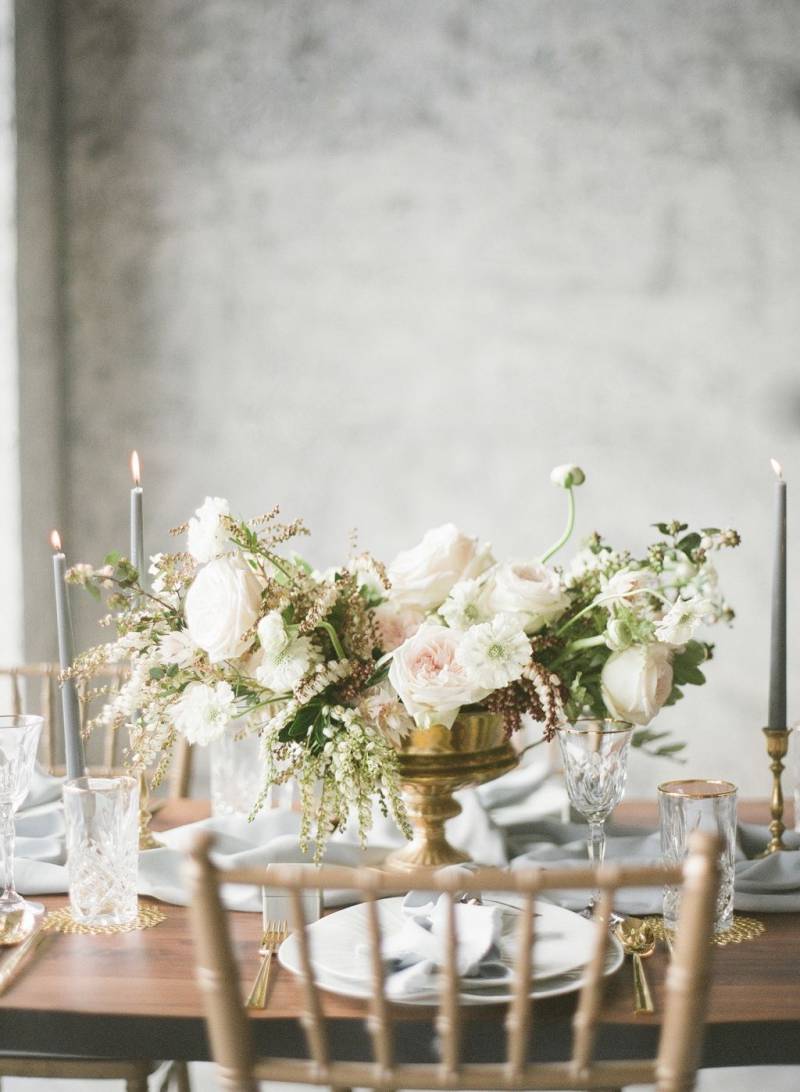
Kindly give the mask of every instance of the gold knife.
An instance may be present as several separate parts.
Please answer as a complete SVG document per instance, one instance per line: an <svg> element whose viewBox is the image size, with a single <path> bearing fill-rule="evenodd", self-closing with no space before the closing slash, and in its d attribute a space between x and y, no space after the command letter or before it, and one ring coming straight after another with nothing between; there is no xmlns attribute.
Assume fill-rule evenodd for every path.
<svg viewBox="0 0 800 1092"><path fill-rule="evenodd" d="M53 934L44 931L42 923L4 960L0 966L0 996L4 993L13 983L27 961L39 948L43 941Z"/></svg>

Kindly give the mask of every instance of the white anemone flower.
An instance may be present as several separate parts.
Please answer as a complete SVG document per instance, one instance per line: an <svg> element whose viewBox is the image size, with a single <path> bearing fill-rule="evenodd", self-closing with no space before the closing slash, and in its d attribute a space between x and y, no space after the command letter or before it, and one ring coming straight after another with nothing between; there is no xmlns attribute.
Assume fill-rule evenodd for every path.
<svg viewBox="0 0 800 1092"><path fill-rule="evenodd" d="M257 629L261 650L255 669L255 677L262 686L277 693L293 689L319 657L308 637L293 636L287 629L279 611L272 611L259 622Z"/></svg>
<svg viewBox="0 0 800 1092"><path fill-rule="evenodd" d="M531 645L518 619L507 615L499 615L491 621L474 626L467 631L460 642L456 654L456 659L476 686L490 690L500 689L522 676L523 670L531 659Z"/></svg>
<svg viewBox="0 0 800 1092"><path fill-rule="evenodd" d="M677 599L664 616L656 625L655 632L657 639L665 644L677 646L686 644L692 637L697 627L705 621L708 616L713 614L713 605L708 599L696 596L685 599Z"/></svg>
<svg viewBox="0 0 800 1092"><path fill-rule="evenodd" d="M487 603L487 582L474 579L466 579L454 585L445 601L439 609L439 613L451 628L458 630L466 630L475 625L488 621L492 615Z"/></svg>
<svg viewBox="0 0 800 1092"><path fill-rule="evenodd" d="M232 688L227 682L221 681L213 685L198 683L190 683L172 707L172 720L177 730L182 733L190 743L204 746L223 735L228 724L235 714L236 710L234 693Z"/></svg>

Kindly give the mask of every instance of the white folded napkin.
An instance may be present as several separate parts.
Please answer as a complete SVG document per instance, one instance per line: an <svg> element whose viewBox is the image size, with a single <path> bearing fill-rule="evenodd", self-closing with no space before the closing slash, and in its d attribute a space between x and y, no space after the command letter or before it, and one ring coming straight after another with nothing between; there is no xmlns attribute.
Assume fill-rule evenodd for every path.
<svg viewBox="0 0 800 1092"><path fill-rule="evenodd" d="M437 992L440 974L446 959L447 913L448 896L436 892L412 891L403 900L402 907L404 922L399 932L382 938L382 956L388 965L389 973L386 980L386 996L400 1000ZM500 946L502 927L502 907L469 902L457 902L455 906L456 947L456 969L465 987L476 987L502 984L511 978L511 970L503 960ZM446 871L467 872L460 865Z"/></svg>

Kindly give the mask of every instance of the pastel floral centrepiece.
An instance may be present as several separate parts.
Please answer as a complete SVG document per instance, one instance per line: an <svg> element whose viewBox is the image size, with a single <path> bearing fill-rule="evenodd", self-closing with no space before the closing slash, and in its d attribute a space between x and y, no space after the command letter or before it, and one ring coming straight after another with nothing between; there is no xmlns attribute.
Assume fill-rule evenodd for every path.
<svg viewBox="0 0 800 1092"><path fill-rule="evenodd" d="M656 524L660 535L642 558L611 548L596 534L567 566L549 563L570 537L574 523L574 491L585 479L579 467L555 469L551 480L566 492L569 510L566 532L545 554L498 562L489 545L449 524L428 531L417 546L400 552L387 567L366 552L322 573L285 546L307 532L301 521L281 523L276 510L249 522L235 518L223 498L208 498L178 534L187 534L187 550L151 557L150 583L124 558L111 554L100 569L78 564L69 579L106 598L111 612L103 621L116 627L117 638L78 657L71 674L87 680L107 663L129 662L131 675L94 722L129 728L131 766L155 768L155 782L164 774L177 735L204 746L238 723L261 736L265 784L252 812L262 807L270 786L296 778L301 791L303 845L313 837L320 857L327 837L354 812L364 839L376 804L409 834L399 783L397 750L413 727L452 726L461 710L485 709L501 714L510 733L528 716L539 722L547 739L560 723L586 715L624 720L640 726L633 742L656 754L675 754L684 746L647 727L661 708L680 699L684 686L705 681L700 665L711 656L712 646L696 638L698 627L734 617L720 593L712 553L738 543L738 533L711 528L695 533L679 522Z"/></svg>

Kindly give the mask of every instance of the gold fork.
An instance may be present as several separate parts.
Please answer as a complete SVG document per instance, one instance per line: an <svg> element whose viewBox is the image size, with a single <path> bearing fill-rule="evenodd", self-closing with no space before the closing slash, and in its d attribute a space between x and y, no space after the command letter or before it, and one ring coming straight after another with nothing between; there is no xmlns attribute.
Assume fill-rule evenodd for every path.
<svg viewBox="0 0 800 1092"><path fill-rule="evenodd" d="M261 1009L266 1007L268 987L273 955L288 935L288 922L284 920L277 922L267 922L267 928L263 934L259 952L263 958L251 990L246 1002L246 1007Z"/></svg>

